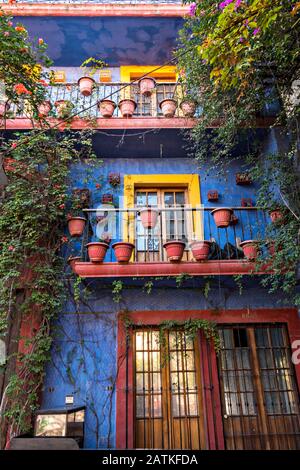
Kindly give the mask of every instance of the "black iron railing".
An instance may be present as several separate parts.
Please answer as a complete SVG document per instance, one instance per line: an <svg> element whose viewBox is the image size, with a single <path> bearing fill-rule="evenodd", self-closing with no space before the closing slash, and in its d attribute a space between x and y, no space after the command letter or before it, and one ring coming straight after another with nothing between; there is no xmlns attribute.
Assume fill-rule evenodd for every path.
<svg viewBox="0 0 300 470"><path fill-rule="evenodd" d="M175 99L176 103L176 107L175 116L184 116L180 110L180 104L183 98L182 87L175 82L158 83L150 96L143 95L140 91L138 83L129 83L113 82L111 83L103 83L95 85L90 96L83 96L77 83L63 84L59 84L47 87L46 92L46 99L50 101L52 106L49 116L57 117L57 111L55 107L55 102L63 100L72 103L71 115L77 115L82 118L100 118L101 114L96 104L105 98L112 100L116 105L113 117L123 116L118 106L121 100L129 98L136 102L136 107L133 117L162 117L163 115L159 104L166 99ZM32 112L21 98L19 103L10 107L9 114L16 117L32 117Z"/></svg>
<svg viewBox="0 0 300 470"><path fill-rule="evenodd" d="M190 245L193 241L207 240L212 242L208 259L215 260L244 259L244 254L240 243L249 240L265 241L266 235L266 226L271 222L269 216L264 211L254 207L234 207L230 225L225 228L218 228L211 212L213 208L178 207L158 208L153 208L156 220L151 228L144 226L140 212L141 208L131 208L125 209L113 208L108 206L97 209L84 209L88 221L82 241L81 251L82 259L88 261L86 246L87 242L104 241L110 240L110 247L104 261L111 262L116 261L112 247L113 242L123 241L130 242L135 245L133 261L138 262L160 262L167 261L166 253L163 247L164 243L174 239L183 241L186 245L183 260L188 261L193 261ZM265 248L267 254L267 244Z"/></svg>

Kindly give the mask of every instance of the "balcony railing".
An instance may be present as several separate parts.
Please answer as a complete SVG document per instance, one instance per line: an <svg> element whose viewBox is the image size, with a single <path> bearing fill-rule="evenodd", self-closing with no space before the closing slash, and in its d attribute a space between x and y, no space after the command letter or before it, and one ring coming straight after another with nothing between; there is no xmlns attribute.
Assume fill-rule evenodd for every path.
<svg viewBox="0 0 300 470"><path fill-rule="evenodd" d="M81 261L76 262L79 267L87 267L96 263L89 263L86 243L109 239L111 241L103 263L98 264L98 276L107 276L117 274L114 266L118 265L112 245L116 242L121 241L129 242L134 244L134 251L127 267L120 265L121 269L120 273L129 276L129 272L138 275L148 275L147 264L155 266L154 272L164 275L181 272L189 273L190 269L197 274L215 274L214 269L224 263L225 270L222 274L239 274L242 268L242 275L254 270L252 260L246 258L240 243L244 241L257 240L262 246L266 236L266 226L270 222L269 217L264 211L257 208L235 207L229 227L223 228L218 228L211 213L212 208L175 207L157 208L157 219L153 228L144 228L138 208L120 209L106 207L97 209L84 209L88 221L82 240L81 248L77 247L81 252ZM169 263L163 243L174 239L183 241L186 245L181 263ZM193 257L190 244L199 240L207 240L211 242L209 254L207 259L198 264ZM267 259L270 255L268 244L259 249ZM85 271L79 270L81 275ZM142 267L141 271L138 267Z"/></svg>
<svg viewBox="0 0 300 470"><path fill-rule="evenodd" d="M180 103L183 99L183 95L181 86L174 82L158 83L150 96L143 95L140 91L138 83L131 83L111 82L113 83L96 84L90 96L83 96L80 92L78 85L74 83L70 84L60 84L48 87L46 99L50 101L52 105L52 109L49 113L49 117L57 117L55 105L56 101L64 100L72 103L73 107L71 113L81 118L102 118L97 103L106 98L114 101L117 106L122 99L128 98L133 99L137 104L133 117L162 117L163 115L159 105L163 100L172 98L176 100L177 104L175 117L182 117L183 115L180 109ZM33 115L26 105L26 101L20 99L20 102L11 106L9 111L8 116L12 117L25 117L29 118ZM116 106L113 117L121 117L120 107Z"/></svg>

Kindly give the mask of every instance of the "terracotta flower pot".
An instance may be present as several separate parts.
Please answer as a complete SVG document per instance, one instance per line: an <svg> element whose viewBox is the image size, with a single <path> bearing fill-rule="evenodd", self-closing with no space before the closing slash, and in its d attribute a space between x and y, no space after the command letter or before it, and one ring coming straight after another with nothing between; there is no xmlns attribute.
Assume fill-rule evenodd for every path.
<svg viewBox="0 0 300 470"><path fill-rule="evenodd" d="M70 266L72 270L74 270L74 266L76 261L80 261L82 259L79 256L77 257L69 257L68 261L67 261Z"/></svg>
<svg viewBox="0 0 300 470"><path fill-rule="evenodd" d="M215 223L217 227L222 228L228 227L231 221L231 217L234 211L230 208L218 208L211 211L212 216L213 215Z"/></svg>
<svg viewBox="0 0 300 470"><path fill-rule="evenodd" d="M108 244L104 242L91 242L86 245L88 250L88 255L91 262L103 262L104 259L108 248L110 248Z"/></svg>
<svg viewBox="0 0 300 470"><path fill-rule="evenodd" d="M52 105L50 101L45 101L39 105L38 108L38 112L41 117L46 117L49 113L52 107Z"/></svg>
<svg viewBox="0 0 300 470"><path fill-rule="evenodd" d="M105 118L110 118L113 116L116 105L113 100L105 99L98 102L98 108L100 112L101 115Z"/></svg>
<svg viewBox="0 0 300 470"><path fill-rule="evenodd" d="M196 104L192 101L182 101L180 105L180 109L181 109L185 117L193 117L195 113L196 109Z"/></svg>
<svg viewBox="0 0 300 470"><path fill-rule="evenodd" d="M141 209L139 212L141 219L142 224L145 229L150 229L154 228L157 222L158 212L157 210L148 208L143 208L145 209Z"/></svg>
<svg viewBox="0 0 300 470"><path fill-rule="evenodd" d="M118 106L119 106L122 116L122 117L131 118L133 115L137 105L135 101L131 99L124 99L120 101Z"/></svg>
<svg viewBox="0 0 300 470"><path fill-rule="evenodd" d="M282 245L277 246L277 249L276 246L275 241L271 240L268 240L266 243L270 256L274 256L276 252L277 251L281 251L282 249Z"/></svg>
<svg viewBox="0 0 300 470"><path fill-rule="evenodd" d="M86 96L90 96L92 94L92 90L95 83L94 79L90 77L81 77L78 81L79 88L82 95Z"/></svg>
<svg viewBox="0 0 300 470"><path fill-rule="evenodd" d="M118 262L123 263L129 262L130 259L135 246L134 244L127 242L117 242L112 245L112 249L113 248Z"/></svg>
<svg viewBox="0 0 300 470"><path fill-rule="evenodd" d="M72 237L78 237L82 235L85 227L86 219L82 217L72 217L68 219L68 229L71 236Z"/></svg>
<svg viewBox="0 0 300 470"><path fill-rule="evenodd" d="M281 224L283 223L283 212L279 209L277 209L270 212L270 216L272 223Z"/></svg>
<svg viewBox="0 0 300 470"><path fill-rule="evenodd" d="M185 246L185 242L184 242L177 240L167 241L163 246L167 253L168 260L171 262L180 262L182 258L184 251Z"/></svg>
<svg viewBox="0 0 300 470"><path fill-rule="evenodd" d="M254 240L246 240L248 241L243 241L240 245L243 250L245 257L249 260L254 260L258 258L259 252L258 241Z"/></svg>
<svg viewBox="0 0 300 470"><path fill-rule="evenodd" d="M3 117L7 112L10 108L10 104L8 102L2 101L0 103L0 117Z"/></svg>
<svg viewBox="0 0 300 470"><path fill-rule="evenodd" d="M140 79L138 83L141 94L146 96L150 96L152 91L156 86L156 82L154 78L149 77L145 77L141 79Z"/></svg>
<svg viewBox="0 0 300 470"><path fill-rule="evenodd" d="M176 111L177 103L174 99L163 99L165 100L161 101L159 105L161 109L164 116L165 117L170 118L174 117Z"/></svg>
<svg viewBox="0 0 300 470"><path fill-rule="evenodd" d="M203 240L199 241L191 242L190 246L192 251L193 256L197 262L198 261L207 260L209 254L211 243L210 241Z"/></svg>

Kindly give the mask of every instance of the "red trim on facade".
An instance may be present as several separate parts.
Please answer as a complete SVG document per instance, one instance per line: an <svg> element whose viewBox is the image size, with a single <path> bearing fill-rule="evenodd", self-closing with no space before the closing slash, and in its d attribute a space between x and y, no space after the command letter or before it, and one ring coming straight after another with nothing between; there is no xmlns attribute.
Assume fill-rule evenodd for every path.
<svg viewBox="0 0 300 470"><path fill-rule="evenodd" d="M286 323L291 343L296 339L300 339L300 319L296 308L288 308L270 309L263 308L255 309L221 310L217 312L209 310L151 311L139 311L130 313L130 320L133 324L155 326L166 320L174 320L183 321L198 318L213 320L219 324L248 324L271 323ZM126 381L126 368L124 364L126 357L126 330L120 313L118 325L118 372L116 388L117 393L116 402L116 449L133 448L134 442L133 387L132 347L129 347L128 362L129 373ZM211 354L203 354L205 345L203 341L201 355L205 359L202 366L206 413L206 428L209 450L224 449L224 440L220 397L216 357L212 345L206 345L210 350ZM295 365L297 382L300 390L300 364ZM127 391L127 415L126 419L126 389Z"/></svg>
<svg viewBox="0 0 300 470"><path fill-rule="evenodd" d="M24 16L39 17L43 16L60 17L77 17L81 16L90 17L113 17L117 16L122 17L182 17L187 14L189 9L187 5L183 6L179 4L141 4L121 5L123 4L113 5L112 3L102 4L79 4L61 3L57 2L56 4L42 3L31 4L19 2L17 5L1 5L1 8L6 12L15 16Z"/></svg>
<svg viewBox="0 0 300 470"><path fill-rule="evenodd" d="M155 129L192 128L197 124L198 120L193 118L176 117L172 118L156 117L136 117L130 118L115 117L107 119L101 118L97 118L95 128L100 130L119 129ZM24 130L36 128L41 128L38 122L28 118L24 118L20 118L8 119L4 122L0 122L0 129L7 130ZM78 118L74 118L71 123L60 123L60 120L53 118L47 118L47 125L57 127L60 131L64 131L66 128L70 129L85 129L91 127L91 123L86 120ZM240 127L263 128L267 128L274 124L274 118L258 118L252 123L245 123L245 125ZM206 128L218 128L222 124L221 120L213 122L210 126Z"/></svg>
<svg viewBox="0 0 300 470"><path fill-rule="evenodd" d="M236 260L223 260L221 261L187 262L174 263L166 262L154 262L144 263L140 262L124 264L120 264L116 262L103 263L81 262L76 261L71 265L74 272L81 277L136 277L140 276L144 277L161 276L175 276L184 273L194 276L219 275L248 275L255 274L259 275L266 274L267 270L267 266L262 267L261 271L255 271L255 262Z"/></svg>

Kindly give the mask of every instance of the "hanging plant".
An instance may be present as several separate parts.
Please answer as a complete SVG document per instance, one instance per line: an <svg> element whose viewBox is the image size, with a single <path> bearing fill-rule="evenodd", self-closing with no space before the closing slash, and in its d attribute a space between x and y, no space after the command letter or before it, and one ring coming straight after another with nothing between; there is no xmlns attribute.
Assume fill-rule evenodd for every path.
<svg viewBox="0 0 300 470"><path fill-rule="evenodd" d="M120 173L109 173L108 177L109 183L110 185L114 187L118 187L120 184L121 180Z"/></svg>

